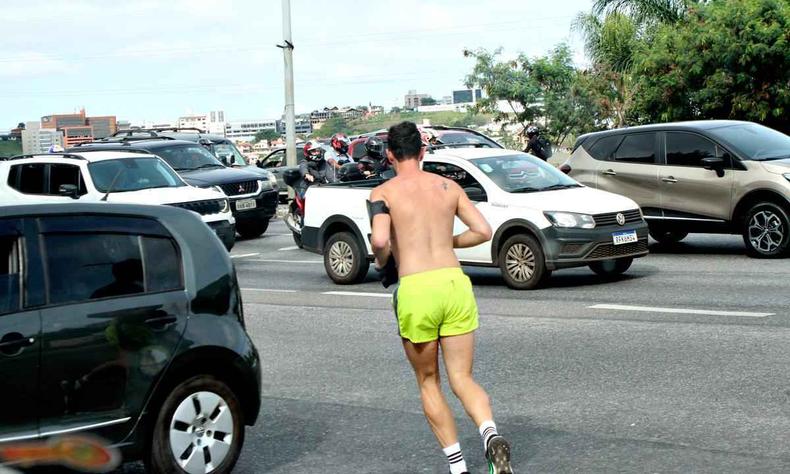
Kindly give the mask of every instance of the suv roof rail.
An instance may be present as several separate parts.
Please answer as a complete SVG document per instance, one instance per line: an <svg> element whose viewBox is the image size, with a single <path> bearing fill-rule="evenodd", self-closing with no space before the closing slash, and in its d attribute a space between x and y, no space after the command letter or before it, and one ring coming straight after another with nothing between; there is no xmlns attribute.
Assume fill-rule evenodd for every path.
<svg viewBox="0 0 790 474"><path fill-rule="evenodd" d="M449 148L461 148L465 147L482 148L496 148L487 143L452 143L450 144L446 144L428 145L427 149L429 153L433 153L433 150Z"/></svg>
<svg viewBox="0 0 790 474"><path fill-rule="evenodd" d="M169 132L192 131L200 133L206 133L206 131L195 127L156 127L152 128L138 128L119 130L111 136L120 136L118 135L130 136L134 133L147 133L151 136L159 136L158 134L162 132Z"/></svg>
<svg viewBox="0 0 790 474"><path fill-rule="evenodd" d="M15 160L31 158L48 157L60 157L70 159L87 160L86 158L80 155L72 153L64 152L58 153L51 153L29 154L17 155L10 157L4 159L8 161Z"/></svg>
<svg viewBox="0 0 790 474"><path fill-rule="evenodd" d="M96 141L87 143L87 144L94 143L124 143L136 141L151 140L176 140L176 138L168 136L159 135L152 133L148 135L136 136L132 134L122 135L116 136L118 132L109 137Z"/></svg>
<svg viewBox="0 0 790 474"><path fill-rule="evenodd" d="M129 147L130 143L125 143L117 146L97 147L93 149L83 149L84 145L88 145L87 148L91 148L90 144L79 145L71 148L69 150L78 152L91 151L112 151L143 154L152 155L154 154L150 152L142 149L133 148Z"/></svg>

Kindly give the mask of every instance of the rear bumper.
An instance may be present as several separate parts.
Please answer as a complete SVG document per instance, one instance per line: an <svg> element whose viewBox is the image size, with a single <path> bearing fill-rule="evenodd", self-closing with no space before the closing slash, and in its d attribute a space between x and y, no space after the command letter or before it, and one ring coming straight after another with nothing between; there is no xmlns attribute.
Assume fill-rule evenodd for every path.
<svg viewBox="0 0 790 474"><path fill-rule="evenodd" d="M263 192L254 197L248 198L231 198L230 203L232 212L237 221L242 220L270 220L276 213L279 198L277 190L272 189ZM255 199L256 207L252 209L238 210L237 205L239 201L249 200L247 199Z"/></svg>
<svg viewBox="0 0 790 474"><path fill-rule="evenodd" d="M552 227L543 230L546 238L544 244L547 266L550 270L583 266L598 261L622 258L639 258L648 254L648 227L646 222L642 221L637 223L629 223L623 226L612 226L598 227L594 229L563 229ZM638 242L614 246L612 234L625 231L636 230Z"/></svg>
<svg viewBox="0 0 790 474"><path fill-rule="evenodd" d="M235 243L235 233L236 235L235 225L227 221L218 221L214 222L207 223L212 230L213 230L223 243L226 248L231 248Z"/></svg>

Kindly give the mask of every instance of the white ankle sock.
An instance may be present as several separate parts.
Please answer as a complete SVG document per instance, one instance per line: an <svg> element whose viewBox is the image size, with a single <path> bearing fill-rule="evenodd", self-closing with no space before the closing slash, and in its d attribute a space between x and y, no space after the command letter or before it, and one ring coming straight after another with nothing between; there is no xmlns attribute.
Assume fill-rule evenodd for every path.
<svg viewBox="0 0 790 474"><path fill-rule="evenodd" d="M451 474L461 474L467 471L467 467L461 451L460 444L456 443L453 445L443 448L443 452L447 457L449 464Z"/></svg>
<svg viewBox="0 0 790 474"><path fill-rule="evenodd" d="M479 427L479 432L481 436L483 443L484 452L487 451L488 443L490 439L498 434L495 423L491 420L487 420L482 423Z"/></svg>

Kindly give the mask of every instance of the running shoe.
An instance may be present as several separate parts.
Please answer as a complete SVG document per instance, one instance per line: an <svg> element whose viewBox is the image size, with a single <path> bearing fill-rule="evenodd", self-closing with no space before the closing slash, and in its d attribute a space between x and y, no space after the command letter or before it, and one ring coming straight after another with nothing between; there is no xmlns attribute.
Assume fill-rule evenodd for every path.
<svg viewBox="0 0 790 474"><path fill-rule="evenodd" d="M502 436L496 435L489 440L486 452L486 457L488 461L489 474L514 474L510 462L510 445Z"/></svg>

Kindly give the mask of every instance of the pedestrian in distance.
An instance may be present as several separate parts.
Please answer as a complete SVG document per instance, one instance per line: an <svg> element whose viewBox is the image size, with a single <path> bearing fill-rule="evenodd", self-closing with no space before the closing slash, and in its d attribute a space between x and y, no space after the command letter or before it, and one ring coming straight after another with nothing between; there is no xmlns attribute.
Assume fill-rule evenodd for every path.
<svg viewBox="0 0 790 474"><path fill-rule="evenodd" d="M425 416L447 458L451 474L468 472L459 442L453 414L442 392L439 376L438 358L441 351L451 389L479 429L490 474L512 473L510 462L510 445L496 430L488 395L473 379L474 332L478 327L478 310L470 280L462 271L453 248L473 247L491 239L492 228L456 182L421 170L420 164L426 151L419 129L413 122L403 122L389 128L387 156L397 175L373 190L368 204L372 223L371 241L377 269L384 269L396 262L399 285L392 298L403 347L416 375ZM456 215L469 229L458 235L453 235L453 224Z"/></svg>

